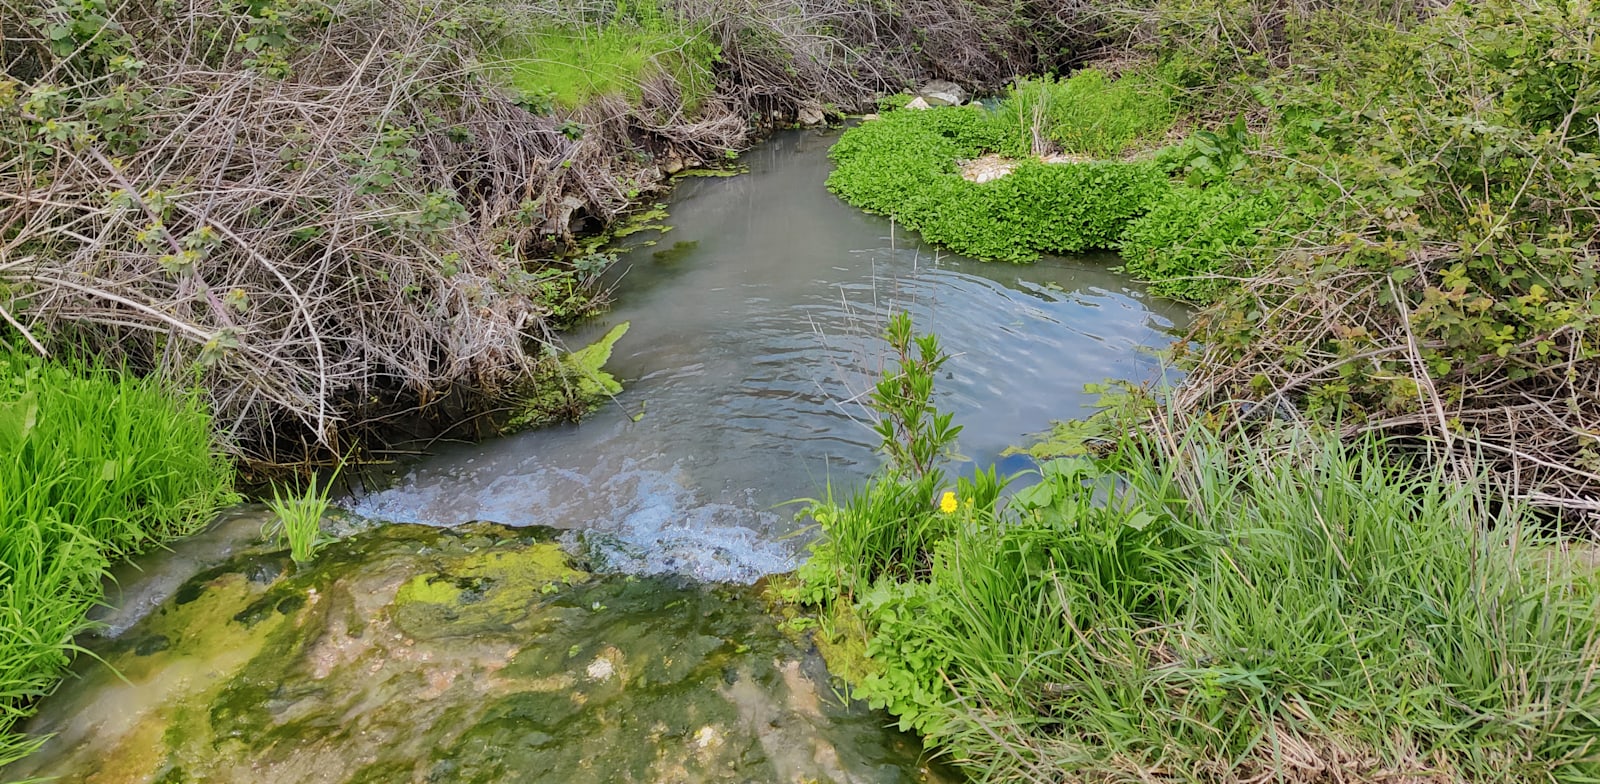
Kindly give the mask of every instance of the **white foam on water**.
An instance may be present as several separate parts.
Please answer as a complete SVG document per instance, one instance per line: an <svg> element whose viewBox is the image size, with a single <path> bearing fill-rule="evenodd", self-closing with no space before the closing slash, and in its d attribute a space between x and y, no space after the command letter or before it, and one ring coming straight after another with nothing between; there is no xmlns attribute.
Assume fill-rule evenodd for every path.
<svg viewBox="0 0 1600 784"><path fill-rule="evenodd" d="M679 574L706 581L748 583L767 575L790 571L798 565L798 544L773 536L786 528L786 517L757 503L749 490L723 492L721 499L707 500L686 485L684 466L675 463L668 471L650 467L651 458L628 458L611 467L604 460L591 472L551 468L530 462L511 475L459 464L445 475L409 473L394 487L371 493L348 504L355 514L384 520L446 526L481 520L515 526L542 525L570 530L562 540L601 571L646 575Z"/></svg>

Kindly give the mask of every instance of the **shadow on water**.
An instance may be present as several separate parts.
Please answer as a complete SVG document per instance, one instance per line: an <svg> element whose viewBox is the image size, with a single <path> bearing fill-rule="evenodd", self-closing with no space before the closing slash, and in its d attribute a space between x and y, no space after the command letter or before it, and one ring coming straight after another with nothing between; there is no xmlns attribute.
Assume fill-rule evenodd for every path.
<svg viewBox="0 0 1600 784"><path fill-rule="evenodd" d="M860 399L884 365L880 328L892 309L909 309L919 330L935 330L953 356L940 383L940 402L965 427L959 449L984 466L1055 419L1077 415L1092 401L1081 387L1109 378L1149 379L1163 372L1147 347L1165 346L1186 317L1183 307L1148 296L1127 278L1111 271L1114 255L1050 258L1031 265L992 264L938 253L883 219L845 206L823 188L833 134L807 131L781 134L744 157L751 171L739 177L684 179L670 198L670 232L634 235L614 272L616 307L568 338L580 346L622 320L634 323L607 365L626 390L587 422L475 444L451 445L374 483L379 489L353 501L357 512L384 519L446 525L472 520L578 529L620 569L644 573L679 572L710 579L741 580L792 568L799 546L791 514L774 506L856 483L878 463Z"/></svg>

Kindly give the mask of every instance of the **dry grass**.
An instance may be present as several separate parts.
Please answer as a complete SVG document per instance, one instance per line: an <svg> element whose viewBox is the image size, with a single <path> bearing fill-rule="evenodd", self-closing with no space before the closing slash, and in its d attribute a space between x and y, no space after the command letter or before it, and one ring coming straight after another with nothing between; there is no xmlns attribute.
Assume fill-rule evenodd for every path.
<svg viewBox="0 0 1600 784"><path fill-rule="evenodd" d="M1268 409L1276 416L1298 416L1295 405L1315 386L1337 381L1352 366L1363 374L1391 378L1414 395L1411 412L1364 419L1346 427L1347 437L1366 432L1411 436L1441 459L1465 466L1486 464L1506 483L1514 498L1564 512L1568 521L1595 530L1600 516L1600 475L1593 467L1594 434L1600 430L1600 364L1588 358L1587 336L1578 328L1533 338L1503 358L1484 357L1486 365L1440 380L1424 363L1423 350L1443 345L1418 338L1412 329L1413 318L1405 303L1437 280L1436 263L1419 253L1409 263L1418 273L1405 293L1388 271L1353 268L1325 276L1267 275L1242 282L1247 296L1253 296L1263 314L1261 339L1244 347L1215 345L1201 348L1192 374L1173 400L1177 409L1217 415L1246 424ZM1553 347L1546 359L1531 363L1533 342L1549 340ZM1272 387L1264 396L1246 391L1264 377ZM1343 350L1358 335L1368 350ZM1250 406L1235 405L1236 399L1254 397Z"/></svg>

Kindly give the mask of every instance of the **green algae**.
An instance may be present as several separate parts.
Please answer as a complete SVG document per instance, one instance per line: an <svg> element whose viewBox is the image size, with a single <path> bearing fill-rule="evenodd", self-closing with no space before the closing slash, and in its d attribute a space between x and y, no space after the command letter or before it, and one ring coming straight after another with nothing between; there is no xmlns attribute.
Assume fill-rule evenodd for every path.
<svg viewBox="0 0 1600 784"><path fill-rule="evenodd" d="M417 575L400 587L395 597L393 615L396 625L415 638L427 638L453 634L479 634L513 628L540 607L542 598L559 586L583 580L587 575L573 568L558 544L540 543L520 547L471 553L434 572Z"/></svg>
<svg viewBox="0 0 1600 784"><path fill-rule="evenodd" d="M748 166L732 166L727 168L693 168L680 171L673 175L674 178L724 178L733 177L750 172Z"/></svg>
<svg viewBox="0 0 1600 784"><path fill-rule="evenodd" d="M673 230L673 226L665 222L669 215L668 206L663 202L657 202L623 216L600 232L580 238L570 257L581 257L614 252L629 244L620 242L633 235L648 232L663 235ZM642 244L653 244L653 240Z"/></svg>
<svg viewBox="0 0 1600 784"><path fill-rule="evenodd" d="M651 257L656 263L665 264L674 264L681 261L698 248L698 241L679 241L667 248L652 252Z"/></svg>
<svg viewBox="0 0 1600 784"><path fill-rule="evenodd" d="M575 567L545 531L477 524L454 529L388 525L331 543L314 565L283 567L281 552L244 551L192 577L129 629L90 648L119 669L120 675L84 656L78 677L47 702L31 730L58 733L26 766L0 771L0 780L49 773L64 782L370 782L851 781L926 781L914 739L883 730L884 716L829 697L825 674L784 634L751 591L666 578L594 577Z"/></svg>
<svg viewBox="0 0 1600 784"><path fill-rule="evenodd" d="M615 344L627 331L631 324L624 322L614 327L598 340L580 349L559 356L547 363L546 369L524 394L501 432L505 434L567 420L577 420L623 390L621 384L602 368L610 357Z"/></svg>
<svg viewBox="0 0 1600 784"><path fill-rule="evenodd" d="M402 587L396 597L396 606L417 602L429 604L457 604L463 592L461 588L447 581L439 579L437 575L418 575Z"/></svg>

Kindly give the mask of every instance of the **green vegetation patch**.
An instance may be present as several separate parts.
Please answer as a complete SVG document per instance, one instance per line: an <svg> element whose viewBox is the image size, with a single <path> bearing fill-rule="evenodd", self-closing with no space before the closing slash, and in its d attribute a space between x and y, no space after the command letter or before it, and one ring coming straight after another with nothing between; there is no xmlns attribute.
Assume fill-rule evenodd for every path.
<svg viewBox="0 0 1600 784"><path fill-rule="evenodd" d="M665 76L675 80L684 97L684 106L691 111L715 89L711 67L719 55L717 47L706 36L666 14L650 2L624 3L610 20L600 25L549 25L510 34L497 50L502 61L491 63L530 104L544 112L556 106L570 111L603 96L620 95L637 102L647 82Z"/></svg>
<svg viewBox="0 0 1600 784"><path fill-rule="evenodd" d="M1021 81L994 110L973 106L911 110L890 107L882 117L846 132L830 153L837 164L827 187L852 205L893 218L920 233L924 240L979 259L1029 263L1042 254L1067 254L1093 250L1120 250L1127 256L1126 271L1146 281L1157 295L1208 302L1233 285L1225 275L1249 254L1288 201L1279 187L1243 185L1229 178L1244 167L1249 138L1239 123L1218 131L1198 131L1181 144L1152 151L1166 139L1179 111L1163 67L1113 79L1091 68L1064 80L1045 78ZM962 177L962 162L997 154L1014 159L1007 174L980 184Z"/></svg>
<svg viewBox="0 0 1600 784"><path fill-rule="evenodd" d="M1151 293L1202 303L1216 298L1232 284L1216 274L1225 272L1233 261L1259 244L1266 227L1284 210L1284 199L1276 189L1252 193L1226 182L1208 187L1177 185L1151 206L1149 211L1125 226L1120 245L1125 271L1148 282Z"/></svg>
<svg viewBox="0 0 1600 784"><path fill-rule="evenodd" d="M1553 555L1561 545L1526 509L1496 499L1489 484L1405 459L1377 439L1349 445L1301 427L1215 433L1201 425L1155 437L1128 436L1102 457L1052 460L1006 499L992 472L952 482L920 460L947 448L943 416L914 397L908 402L873 399L885 421L888 466L846 503L816 502L808 511L824 532L790 596L821 606L824 618L859 615L861 627L834 624L835 634L856 634L874 667L855 667L854 691L995 780L1054 780L1065 770L1089 780L1130 778L1152 770L1180 772L1176 780L1311 779L1332 766L1367 780L1419 777L1466 781L1590 781L1600 773L1593 747L1600 726L1600 573ZM882 383L929 390L942 353L909 352L892 327L889 338L902 357ZM903 495L907 502L883 505L874 497Z"/></svg>
<svg viewBox="0 0 1600 784"><path fill-rule="evenodd" d="M533 390L525 395L502 432L512 432L564 420L577 420L623 390L621 384L603 368L610 357L615 344L629 329L629 321L617 325L592 344L549 361L545 370L533 384Z"/></svg>
<svg viewBox="0 0 1600 784"><path fill-rule="evenodd" d="M830 153L837 164L827 186L847 202L872 212L888 215L920 233L928 241L977 258L1021 262L1034 261L1041 253L1069 253L1115 247L1126 223L1145 212L1167 188L1167 175L1154 161L1103 161L1051 164L1025 159L1009 175L987 183L972 183L962 177L957 163L1007 146L1008 131L985 109L970 106L896 111L846 132Z"/></svg>
<svg viewBox="0 0 1600 784"><path fill-rule="evenodd" d="M1020 81L998 107L996 121L1011 132L1003 152L1016 156L1047 153L1051 144L1064 153L1114 159L1132 150L1158 146L1178 115L1171 87L1160 78L1163 74L1137 71L1115 79L1096 69L1085 69L1061 80L1046 77Z"/></svg>
<svg viewBox="0 0 1600 784"><path fill-rule="evenodd" d="M89 627L84 614L100 600L102 579L114 561L200 529L219 506L233 502L231 465L217 452L206 407L195 396L175 398L159 386L112 371L46 361L0 346L0 501L0 766L26 753L35 743L10 732L16 721L30 713L35 700L49 693L71 656L73 636Z"/></svg>

